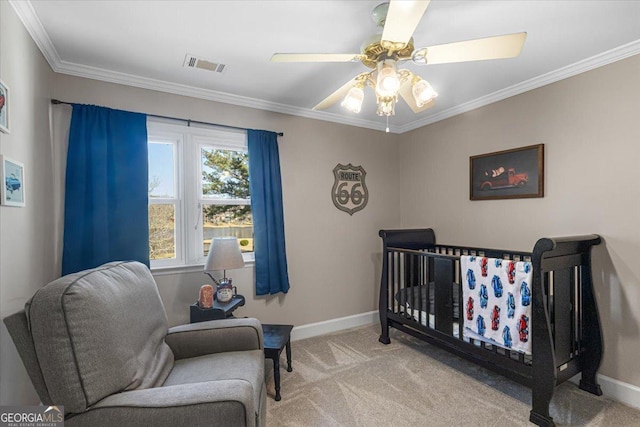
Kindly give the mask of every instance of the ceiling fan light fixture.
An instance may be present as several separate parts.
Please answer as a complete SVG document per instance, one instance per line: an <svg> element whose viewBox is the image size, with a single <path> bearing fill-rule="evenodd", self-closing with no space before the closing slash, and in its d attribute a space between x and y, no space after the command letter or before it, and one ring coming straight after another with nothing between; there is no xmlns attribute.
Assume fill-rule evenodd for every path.
<svg viewBox="0 0 640 427"><path fill-rule="evenodd" d="M360 113L362 104L364 99L364 93L363 89L357 86L353 86L348 92L341 104L341 106L350 111L357 114Z"/></svg>
<svg viewBox="0 0 640 427"><path fill-rule="evenodd" d="M412 93L417 106L421 107L423 106L439 95L437 93L430 84L430 83L423 79L420 78L412 84Z"/></svg>
<svg viewBox="0 0 640 427"><path fill-rule="evenodd" d="M385 59L378 62L377 67L376 92L380 97L395 97L400 87L400 79L397 72L397 62L393 59Z"/></svg>
<svg viewBox="0 0 640 427"><path fill-rule="evenodd" d="M311 53L302 54L290 53L273 54L271 62L342 62L359 61L373 71L361 73L343 85L313 108L315 110L325 109L335 104L346 94L342 101L342 106L351 112L360 113L364 97L363 90L366 85L374 89L378 106L377 115L386 117L388 130L389 115L395 115L395 107L399 95L414 113L418 114L435 104L434 100L438 95L428 82L407 69L397 69L398 63L411 59L415 65L439 64L512 58L520 54L527 36L527 32L522 32L447 43L414 49L413 35L431 0L384 0L372 12L373 21L382 29L364 40L359 54Z"/></svg>

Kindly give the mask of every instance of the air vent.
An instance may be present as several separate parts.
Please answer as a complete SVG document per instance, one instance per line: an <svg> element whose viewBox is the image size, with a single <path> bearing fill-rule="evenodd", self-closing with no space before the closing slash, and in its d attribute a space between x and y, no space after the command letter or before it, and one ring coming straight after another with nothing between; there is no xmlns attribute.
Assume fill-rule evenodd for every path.
<svg viewBox="0 0 640 427"><path fill-rule="evenodd" d="M205 70L212 71L218 73L222 73L226 66L225 64L216 63L208 60L196 57L195 55L188 54L185 56L185 60L183 66L187 68L197 68Z"/></svg>

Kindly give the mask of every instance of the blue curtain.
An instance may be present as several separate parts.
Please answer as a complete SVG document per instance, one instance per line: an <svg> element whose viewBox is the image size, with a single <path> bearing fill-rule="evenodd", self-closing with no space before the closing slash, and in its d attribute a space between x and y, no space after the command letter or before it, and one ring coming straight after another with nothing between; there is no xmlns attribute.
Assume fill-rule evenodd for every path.
<svg viewBox="0 0 640 427"><path fill-rule="evenodd" d="M277 134L273 132L257 130L248 130L249 169L251 201L254 229L256 295L275 294L279 292L287 293L290 288L287 269L283 214L281 178L277 138Z"/></svg>
<svg viewBox="0 0 640 427"><path fill-rule="evenodd" d="M146 115L94 106L74 104L70 128L66 170L64 236L62 275L98 266L106 262L118 260L134 260L149 264L148 199L148 165Z"/></svg>

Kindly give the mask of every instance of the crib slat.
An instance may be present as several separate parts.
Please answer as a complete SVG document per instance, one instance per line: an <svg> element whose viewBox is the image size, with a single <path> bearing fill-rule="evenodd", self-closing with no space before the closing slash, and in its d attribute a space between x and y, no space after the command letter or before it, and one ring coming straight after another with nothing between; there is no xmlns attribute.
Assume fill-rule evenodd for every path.
<svg viewBox="0 0 640 427"><path fill-rule="evenodd" d="M566 269L556 270L553 277L554 325L554 340L556 360L558 367L571 359L571 351L572 333L571 326L572 320L571 297L574 280L573 276L574 268L568 268Z"/></svg>
<svg viewBox="0 0 640 427"><path fill-rule="evenodd" d="M582 272L583 266L577 266L576 278L575 291L576 292L574 300L575 324L575 349L576 353L580 353L580 342L582 341L582 337L581 333L582 329L582 301L581 297L582 293L581 291L582 287Z"/></svg>
<svg viewBox="0 0 640 427"><path fill-rule="evenodd" d="M427 261L427 286L426 293L427 291L426 300L426 314L427 324L429 327L429 321L431 313L431 306L430 299L432 282L434 281L434 257L429 257Z"/></svg>
<svg viewBox="0 0 640 427"><path fill-rule="evenodd" d="M458 338L463 340L464 335L464 329L465 307L465 303L463 299L463 292L462 285L463 281L461 277L458 283L458 296L459 294L458 303Z"/></svg>
<svg viewBox="0 0 640 427"><path fill-rule="evenodd" d="M453 324L453 297L452 286L454 278L455 260L446 258L436 258L434 261L434 291L435 329L452 336Z"/></svg>
<svg viewBox="0 0 640 427"><path fill-rule="evenodd" d="M396 304L395 295L397 294L396 271L396 267L400 253L398 252L393 252L392 255L390 280L391 278L391 289L392 291L390 295L389 302L389 307L391 312L395 313L397 311L395 310Z"/></svg>
<svg viewBox="0 0 640 427"><path fill-rule="evenodd" d="M394 295L398 295L398 293L402 288L402 269L404 257L404 253L398 253L398 257L396 271L397 275L396 276L396 283L397 289L394 289ZM401 303L397 301L394 312L399 313L401 308Z"/></svg>

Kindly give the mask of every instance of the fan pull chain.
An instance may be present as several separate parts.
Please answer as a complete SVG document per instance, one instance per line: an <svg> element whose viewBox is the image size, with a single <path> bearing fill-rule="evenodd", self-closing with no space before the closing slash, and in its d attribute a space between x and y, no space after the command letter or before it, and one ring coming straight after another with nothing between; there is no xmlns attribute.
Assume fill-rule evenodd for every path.
<svg viewBox="0 0 640 427"><path fill-rule="evenodd" d="M389 117L387 114L386 119L386 133L389 133Z"/></svg>

